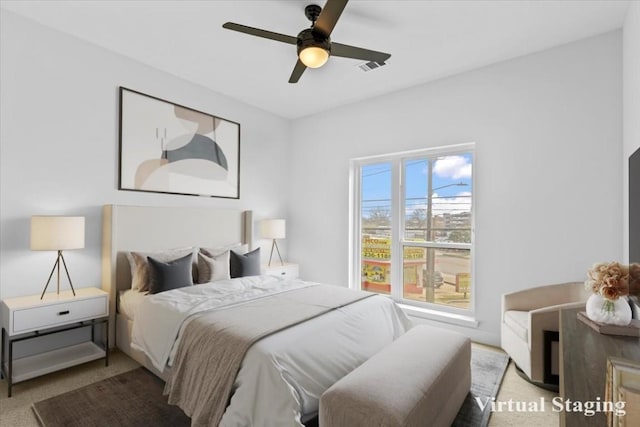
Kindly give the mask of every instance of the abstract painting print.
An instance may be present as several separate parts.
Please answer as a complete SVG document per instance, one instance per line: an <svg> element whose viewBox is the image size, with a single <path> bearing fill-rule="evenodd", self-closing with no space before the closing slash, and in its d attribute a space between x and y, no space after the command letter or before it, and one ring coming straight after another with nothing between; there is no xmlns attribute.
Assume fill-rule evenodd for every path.
<svg viewBox="0 0 640 427"><path fill-rule="evenodd" d="M120 163L119 190L129 190L230 198L239 199L240 124L122 87L120 87Z"/></svg>

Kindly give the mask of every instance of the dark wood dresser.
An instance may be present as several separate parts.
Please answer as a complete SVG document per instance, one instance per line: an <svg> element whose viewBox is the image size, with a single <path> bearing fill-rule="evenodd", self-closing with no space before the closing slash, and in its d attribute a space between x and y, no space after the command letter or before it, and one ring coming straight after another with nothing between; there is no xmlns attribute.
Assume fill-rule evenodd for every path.
<svg viewBox="0 0 640 427"><path fill-rule="evenodd" d="M640 338L601 334L578 319L577 312L585 309L570 309L560 311L560 397L565 405L568 400L584 402L600 400L605 401L606 372L607 358L612 355L640 362ZM560 415L560 425L568 427L588 426L599 427L607 426L607 413L597 412L592 416L585 416L583 412L571 412L563 411Z"/></svg>

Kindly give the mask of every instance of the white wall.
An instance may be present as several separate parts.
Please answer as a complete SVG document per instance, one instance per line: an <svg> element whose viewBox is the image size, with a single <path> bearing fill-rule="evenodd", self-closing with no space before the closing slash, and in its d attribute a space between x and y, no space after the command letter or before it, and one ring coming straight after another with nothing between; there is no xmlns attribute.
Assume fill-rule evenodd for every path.
<svg viewBox="0 0 640 427"><path fill-rule="evenodd" d="M630 2L623 29L623 102L624 107L623 126L623 151L622 155L623 187L623 259L628 263L629 249L629 172L629 156L635 152L640 146L640 2Z"/></svg>
<svg viewBox="0 0 640 427"><path fill-rule="evenodd" d="M256 217L279 216L288 217L288 238L280 244L291 260L300 262L304 278L345 285L348 278L348 165L351 158L476 140L476 272L478 329L469 331L474 338L497 344L501 293L546 283L583 279L587 267L596 260L621 259L623 252L623 229L620 159L638 147L638 120L626 120L624 152L622 143L621 34L616 32L531 55L289 123L276 116L3 11L0 29L0 298L40 292L55 255L29 251L29 217L34 214L79 214L87 216L86 248L66 255L76 286L99 286L101 205L111 203L169 206L174 205L211 206L256 210ZM241 200L230 200L117 191L117 87L122 85L242 123ZM638 5L632 3L625 28L625 117L639 117L638 97L629 97L627 87L638 89ZM278 166L291 162L291 170L273 166L269 159L279 159Z"/></svg>
<svg viewBox="0 0 640 427"><path fill-rule="evenodd" d="M55 254L50 252L30 252L29 247L29 219L34 214L77 214L86 216L86 249L64 253L75 287L100 286L101 206L105 204L212 206L254 210L254 217L286 216L286 196L281 190L286 184L287 172L280 167L273 167L272 158L281 165L287 162L290 124L281 118L69 36L52 30L4 10L1 15L0 100L0 207L1 229L0 265L0 298L40 293L55 259ZM236 200L118 191L118 86L127 87L241 123L241 183L240 200ZM269 242L262 242L267 251ZM286 252L286 240L281 248Z"/></svg>
<svg viewBox="0 0 640 427"><path fill-rule="evenodd" d="M289 244L290 257L298 261L306 279L346 285L348 278L348 247L349 159L357 157L473 141L477 142L475 167L476 237L475 255L476 316L480 328L467 331L474 339L499 344L500 294L537 285L584 279L587 268L595 261L621 259L622 199L620 191L622 146L621 123L621 35L619 31L581 41L295 121L292 130L292 172Z"/></svg>

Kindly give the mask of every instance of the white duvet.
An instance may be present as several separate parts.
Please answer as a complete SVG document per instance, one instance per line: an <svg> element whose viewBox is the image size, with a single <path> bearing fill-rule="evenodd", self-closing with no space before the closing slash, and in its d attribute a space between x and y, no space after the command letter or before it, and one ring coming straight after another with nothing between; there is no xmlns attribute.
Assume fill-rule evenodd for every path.
<svg viewBox="0 0 640 427"><path fill-rule="evenodd" d="M406 331L411 327L411 323L400 309L387 297L373 296L328 313L262 339L252 346L246 355L235 382L233 396L221 422L220 426L301 426L301 419L317 412L320 395L331 385ZM181 329L191 319L199 313L213 309L221 310L240 303L291 289L315 285L314 283L297 280L287 280L273 276L252 276L177 289L146 297L137 308L132 333L132 347L144 352L161 372L171 361L178 344Z"/></svg>

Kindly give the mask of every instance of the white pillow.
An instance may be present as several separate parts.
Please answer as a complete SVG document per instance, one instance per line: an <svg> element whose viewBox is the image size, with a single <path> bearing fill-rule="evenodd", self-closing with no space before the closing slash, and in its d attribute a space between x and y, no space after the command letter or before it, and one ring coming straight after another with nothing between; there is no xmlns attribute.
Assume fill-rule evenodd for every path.
<svg viewBox="0 0 640 427"><path fill-rule="evenodd" d="M201 249L198 253L198 284L211 282L228 279L230 278L230 250L225 251L216 255L212 255L208 251Z"/></svg>

